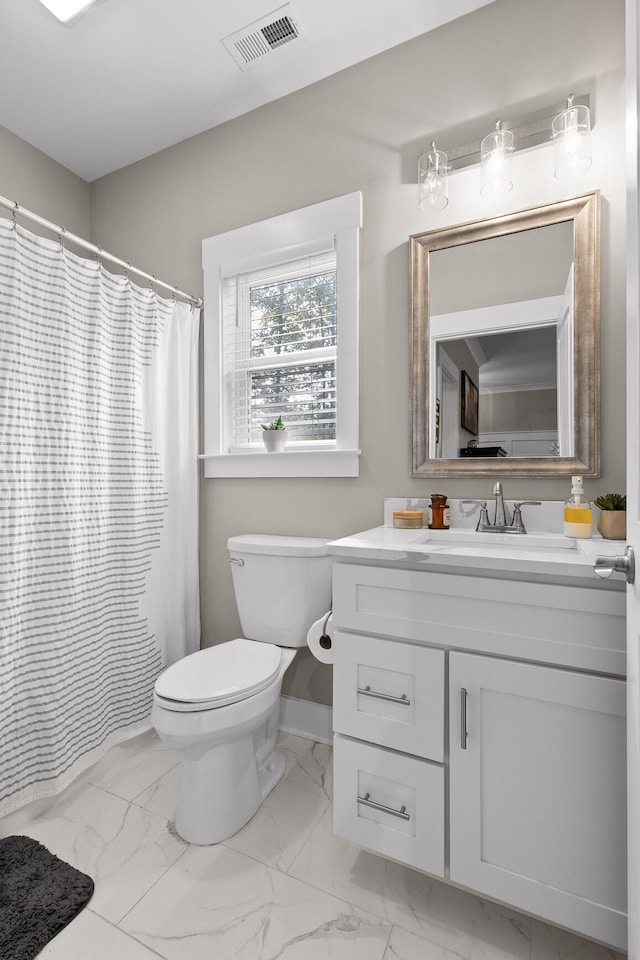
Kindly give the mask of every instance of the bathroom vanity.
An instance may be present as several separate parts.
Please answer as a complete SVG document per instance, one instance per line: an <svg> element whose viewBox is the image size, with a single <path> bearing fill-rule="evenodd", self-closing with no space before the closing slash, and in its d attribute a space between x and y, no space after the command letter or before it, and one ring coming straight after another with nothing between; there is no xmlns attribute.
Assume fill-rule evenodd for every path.
<svg viewBox="0 0 640 960"><path fill-rule="evenodd" d="M472 532L445 531L438 540L430 530L401 530L386 526L331 543L334 560L333 588L335 832L373 852L624 951L626 947L626 851L625 594L623 581L601 581L592 573L596 553L620 553L620 544L538 536L518 538L518 544L474 540Z"/></svg>

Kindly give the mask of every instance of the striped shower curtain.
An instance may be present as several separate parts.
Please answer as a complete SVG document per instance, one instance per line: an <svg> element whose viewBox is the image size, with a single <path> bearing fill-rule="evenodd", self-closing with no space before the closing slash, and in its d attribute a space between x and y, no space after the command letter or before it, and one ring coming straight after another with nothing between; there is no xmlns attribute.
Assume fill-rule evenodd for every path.
<svg viewBox="0 0 640 960"><path fill-rule="evenodd" d="M117 742L148 729L154 682L162 667L199 647L197 544L197 354L199 312L107 272L99 262L74 255L60 243L35 236L12 221L0 219L0 816L32 800L55 794Z"/></svg>

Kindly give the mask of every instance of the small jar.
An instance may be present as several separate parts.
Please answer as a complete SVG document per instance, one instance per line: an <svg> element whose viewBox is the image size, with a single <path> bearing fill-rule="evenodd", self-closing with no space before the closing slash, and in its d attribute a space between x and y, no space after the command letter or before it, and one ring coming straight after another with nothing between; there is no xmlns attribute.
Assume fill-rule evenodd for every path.
<svg viewBox="0 0 640 960"><path fill-rule="evenodd" d="M435 494L431 496L431 503L429 511L429 529L449 530L450 509L447 505L447 497L439 494Z"/></svg>
<svg viewBox="0 0 640 960"><path fill-rule="evenodd" d="M424 515L423 511L416 511L406 510L404 511L394 511L393 516L393 526L397 528L413 529L422 527L424 523Z"/></svg>

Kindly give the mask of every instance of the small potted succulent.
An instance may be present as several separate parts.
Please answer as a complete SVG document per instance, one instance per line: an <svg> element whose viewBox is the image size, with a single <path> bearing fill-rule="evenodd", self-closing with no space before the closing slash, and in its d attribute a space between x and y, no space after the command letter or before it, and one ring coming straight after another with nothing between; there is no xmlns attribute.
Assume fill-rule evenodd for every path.
<svg viewBox="0 0 640 960"><path fill-rule="evenodd" d="M267 452L283 452L287 442L288 432L280 416L268 425L262 424L262 435L264 444Z"/></svg>
<svg viewBox="0 0 640 960"><path fill-rule="evenodd" d="M597 527L603 538L615 540L626 540L626 496L616 493L612 493L596 498L594 502L600 511Z"/></svg>

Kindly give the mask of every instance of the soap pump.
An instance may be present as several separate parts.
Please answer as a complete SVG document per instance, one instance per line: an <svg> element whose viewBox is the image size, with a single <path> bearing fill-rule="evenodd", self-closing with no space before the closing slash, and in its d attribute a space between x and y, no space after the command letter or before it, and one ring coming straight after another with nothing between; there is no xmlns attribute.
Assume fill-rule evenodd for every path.
<svg viewBox="0 0 640 960"><path fill-rule="evenodd" d="M592 537L592 509L590 501L584 496L583 478L575 475L572 479L571 497L564 504L564 517L563 532L566 537L581 539L587 539Z"/></svg>

